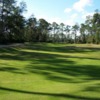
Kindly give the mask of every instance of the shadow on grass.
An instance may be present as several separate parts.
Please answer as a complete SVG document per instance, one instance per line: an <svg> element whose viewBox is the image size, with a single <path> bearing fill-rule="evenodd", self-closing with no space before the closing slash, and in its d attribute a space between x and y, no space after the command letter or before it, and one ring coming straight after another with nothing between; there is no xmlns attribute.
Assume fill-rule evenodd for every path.
<svg viewBox="0 0 100 100"><path fill-rule="evenodd" d="M100 100L100 98L93 98L87 97L83 96L85 97L79 96L77 96L68 94L58 93L59 94L55 93L50 93L38 92L28 91L15 89L8 88L2 87L0 87L0 91L1 90L9 92L12 92L21 93L35 95L42 96L46 96L59 97L68 99L68 98L72 99L83 100Z"/></svg>
<svg viewBox="0 0 100 100"><path fill-rule="evenodd" d="M5 53L9 53L16 54L17 52L17 55L20 51L16 48L10 47L6 48L0 48L0 54Z"/></svg>
<svg viewBox="0 0 100 100"><path fill-rule="evenodd" d="M38 49L36 49L37 51L34 52L35 49L31 49L33 48L27 50L33 50L33 52L23 51L19 49L13 48L4 48L0 50L0 59L9 60L16 60L23 61L27 60L25 61L31 60L35 58L37 59L38 58L43 58L41 59L50 58L52 60L58 57L67 58L65 59L69 58L73 58L84 59L99 60L100 60L100 58L88 57L83 57L75 56L71 55L71 56L65 54L67 53L71 53L69 51L65 53L64 54L64 50L62 47L62 50L63 54L59 54L60 52L58 47L57 51L59 51L58 54L55 50L52 54L52 52L50 52L50 49L48 50L49 52L45 52L45 49L44 52L39 50L42 50L41 47L38 51ZM75 50L73 51L76 53L81 53L79 51ZM71 61L68 62L72 64L73 61L69 60ZM70 48L69 50L71 51L73 49ZM59 59L58 63L60 61Z"/></svg>
<svg viewBox="0 0 100 100"><path fill-rule="evenodd" d="M87 46L86 48L86 46L82 46L72 45L70 46L66 44L67 45L63 44L58 45L60 44L55 45L57 44L51 44L51 45L47 43L32 43L31 45L31 43L27 45L23 45L18 48L23 48L32 50L45 51L55 52L64 53L79 53L92 52L96 52L100 51L100 48L98 47ZM11 52L12 50L13 53L18 52L16 49L17 48L18 49L17 45L16 47L10 47L4 48L0 48L0 53L5 52Z"/></svg>
<svg viewBox="0 0 100 100"><path fill-rule="evenodd" d="M97 52L97 51L100 51L100 48L97 47L91 47L90 45L89 47L85 47L85 46L82 47L82 46L78 47L77 45L72 45L72 46L61 44L59 46L58 44L56 45L56 44L55 45L52 45L53 44L49 45L46 43L43 44L43 43L36 43L36 44L31 44L26 46L28 49L40 50L41 51L42 50L42 51L60 52L60 53L85 53L86 52L87 53L87 52ZM58 45L58 46L57 45Z"/></svg>
<svg viewBox="0 0 100 100"><path fill-rule="evenodd" d="M98 84L94 84L96 85L89 86L82 91L84 91L95 92L100 93L100 83Z"/></svg>
<svg viewBox="0 0 100 100"><path fill-rule="evenodd" d="M18 74L29 74L31 73L40 75L46 78L46 79L58 82L67 83L67 82L72 83L80 83L87 82L91 80L93 81L96 80L100 80L100 66L94 65L77 65L75 61L73 59L90 59L91 61L94 60L100 60L99 58L92 57L83 57L75 56L63 55L59 54L60 52L63 53L80 53L93 52L97 52L100 50L99 48L95 48L79 47L71 46L51 47L46 45L42 45L38 46L39 45L35 45L27 47L22 47L29 50L36 50L41 52L34 52L23 51L18 48L0 48L0 59L3 60L10 60L27 61L31 63L25 67L25 65L22 69L16 68L15 67L15 66L10 67L5 64L4 67L1 62L0 65L0 72L8 72ZM68 98L84 100L100 100L100 98L93 98L76 96L67 94L63 94L49 93L35 92L20 90L13 89L2 87L0 87L0 91L1 90L12 92L22 93L40 95L47 96L51 96ZM94 87L89 87L84 90L85 91L99 91L95 88L97 87L98 89L98 86L92 86ZM54 52L58 52L58 54L56 54L52 53L52 51ZM40 51L49 51L47 53ZM71 59L69 59L70 57ZM16 66L17 68L17 65Z"/></svg>
<svg viewBox="0 0 100 100"><path fill-rule="evenodd" d="M69 58L73 59L75 58L82 59L99 60L99 58L80 57L76 56L62 55L42 52L36 52L20 51L19 49L13 48L2 48L4 49L0 50L2 53L0 55L0 59L7 60L12 60L25 61L29 61L30 63L31 64L26 67L22 67L24 68L21 70L14 67L15 68L9 67L8 68L6 64L5 67L1 67L2 65L2 63L0 67L0 71L16 73L21 74L21 73L24 74L25 72L39 74L45 77L50 80L61 82L86 82L90 80L100 80L100 67L96 65L97 66L89 65L77 65L75 61L69 59ZM31 50L30 48L29 50ZM77 52L76 50L75 52Z"/></svg>
<svg viewBox="0 0 100 100"><path fill-rule="evenodd" d="M20 69L11 67L0 67L0 72L9 72L17 74L25 74L25 72L22 72Z"/></svg>
<svg viewBox="0 0 100 100"><path fill-rule="evenodd" d="M86 65L83 66L79 65L81 66L71 65L65 65L67 66L61 65L59 64L55 66L51 64L50 66L41 66L39 67L38 65L36 66L31 65L25 68L25 70L26 70L31 73L33 73L44 76L49 80L60 82L69 83L67 82L72 83L80 83L87 82L91 80L92 81L96 80L100 80L100 67L96 66L87 65L85 66Z"/></svg>

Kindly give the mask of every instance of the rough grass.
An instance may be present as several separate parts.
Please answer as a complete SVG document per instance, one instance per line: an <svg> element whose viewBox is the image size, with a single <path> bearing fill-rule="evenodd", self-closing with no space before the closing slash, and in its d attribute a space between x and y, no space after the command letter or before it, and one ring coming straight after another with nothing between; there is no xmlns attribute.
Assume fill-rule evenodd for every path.
<svg viewBox="0 0 100 100"><path fill-rule="evenodd" d="M100 100L100 45L96 45L72 44L58 44L36 43L38 44L35 43L31 44L27 44L23 46L19 47L0 48L0 100Z"/></svg>

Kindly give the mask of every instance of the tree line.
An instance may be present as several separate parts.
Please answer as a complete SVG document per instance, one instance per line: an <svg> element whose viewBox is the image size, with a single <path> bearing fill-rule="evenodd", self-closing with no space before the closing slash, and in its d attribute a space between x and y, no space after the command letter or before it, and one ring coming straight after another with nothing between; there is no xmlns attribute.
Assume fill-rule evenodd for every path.
<svg viewBox="0 0 100 100"><path fill-rule="evenodd" d="M42 18L38 20L37 19L37 18L32 15L31 16L31 17L27 19L23 16L23 12L26 11L26 6L25 2L21 2L18 6L17 3L17 1L13 0L0 0L0 44L11 43L16 43L21 42L19 43L26 42L42 42L67 43L92 43L99 44L100 42L100 14L99 10L96 10L93 16L87 16L85 22L81 24L80 25L76 23L76 24L72 26L66 25L63 23L58 24L58 23L55 22L51 23L47 22L46 20ZM80 34L77 34L78 33Z"/></svg>

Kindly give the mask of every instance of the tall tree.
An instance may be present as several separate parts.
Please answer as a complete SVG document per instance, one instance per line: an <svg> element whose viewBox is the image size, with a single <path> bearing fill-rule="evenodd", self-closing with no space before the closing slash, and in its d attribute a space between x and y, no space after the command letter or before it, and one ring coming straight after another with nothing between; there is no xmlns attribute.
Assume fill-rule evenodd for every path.
<svg viewBox="0 0 100 100"><path fill-rule="evenodd" d="M73 39L74 37L74 43L76 43L77 33L79 29L79 25L77 24L76 24L72 26L72 32L74 36Z"/></svg>
<svg viewBox="0 0 100 100"><path fill-rule="evenodd" d="M34 42L38 41L38 36L39 38L37 31L37 26L38 22L36 18L35 19L34 15L30 15L32 16L27 20L25 28L25 33L26 41L31 42L33 41Z"/></svg>
<svg viewBox="0 0 100 100"><path fill-rule="evenodd" d="M40 30L39 39L40 42L46 42L48 39L48 34L49 36L48 32L49 34L49 28L50 24L44 19L39 19L39 24L38 29Z"/></svg>
<svg viewBox="0 0 100 100"><path fill-rule="evenodd" d="M15 6L15 0L0 0L0 41L1 43L6 42L7 38L7 30L8 32L7 20L8 16L10 16L13 11L13 9Z"/></svg>
<svg viewBox="0 0 100 100"><path fill-rule="evenodd" d="M100 14L98 10L96 10L95 15L94 13L92 21L93 25L93 31L95 35L95 42L96 44L100 43Z"/></svg>
<svg viewBox="0 0 100 100"><path fill-rule="evenodd" d="M86 43L86 25L82 23L80 27L80 42L82 43Z"/></svg>
<svg viewBox="0 0 100 100"><path fill-rule="evenodd" d="M14 0L1 0L0 3L0 9L1 7L0 12L0 20L1 18L0 23L0 42L6 42L6 43L15 40L13 41L18 41L16 40L20 41L22 37L23 37L21 33L23 33L25 32L22 32L24 23L24 18L22 14L22 11L23 13L25 7L25 3L23 2L19 5L21 6L17 6L16 1Z"/></svg>
<svg viewBox="0 0 100 100"><path fill-rule="evenodd" d="M54 42L58 42L59 36L58 32L59 28L59 25L55 22L53 22L52 25L52 33L53 31L52 35L53 39L52 41Z"/></svg>
<svg viewBox="0 0 100 100"><path fill-rule="evenodd" d="M93 29L92 16L90 16L90 15L86 17L85 26L86 24L87 36L87 42L89 43L93 43L94 41L94 34Z"/></svg>
<svg viewBox="0 0 100 100"><path fill-rule="evenodd" d="M67 25L66 25L65 29L66 37L66 42L69 43L70 41L70 37L71 39L70 34L71 28L70 30L71 26Z"/></svg>
<svg viewBox="0 0 100 100"><path fill-rule="evenodd" d="M60 23L60 32L61 38L61 42L64 42L65 35L64 32L65 31L65 27L64 23Z"/></svg>

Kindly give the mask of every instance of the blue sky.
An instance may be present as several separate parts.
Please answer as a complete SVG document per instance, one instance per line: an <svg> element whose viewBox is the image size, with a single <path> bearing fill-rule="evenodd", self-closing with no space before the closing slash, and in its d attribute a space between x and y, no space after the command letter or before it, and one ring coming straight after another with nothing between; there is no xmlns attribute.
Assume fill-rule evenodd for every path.
<svg viewBox="0 0 100 100"><path fill-rule="evenodd" d="M51 23L55 21L59 24L60 23L62 22L66 24L71 25L75 24L76 22L80 23L84 22L85 19L87 15L93 15L95 9L99 9L100 11L100 0L18 0L18 2L23 1L25 1L27 5L27 12L23 15L27 18L33 14L35 17L39 19L39 18L43 18L47 20L47 21Z"/></svg>

